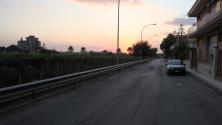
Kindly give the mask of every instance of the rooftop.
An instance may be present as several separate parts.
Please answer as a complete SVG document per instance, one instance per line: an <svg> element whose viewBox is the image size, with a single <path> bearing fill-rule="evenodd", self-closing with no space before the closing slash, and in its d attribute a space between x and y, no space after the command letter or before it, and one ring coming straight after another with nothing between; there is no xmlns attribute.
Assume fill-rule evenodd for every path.
<svg viewBox="0 0 222 125"><path fill-rule="evenodd" d="M197 17L201 12L201 10L202 12L204 8L205 10L207 3L210 1L208 0L196 0L196 1L188 13L188 16L191 17Z"/></svg>

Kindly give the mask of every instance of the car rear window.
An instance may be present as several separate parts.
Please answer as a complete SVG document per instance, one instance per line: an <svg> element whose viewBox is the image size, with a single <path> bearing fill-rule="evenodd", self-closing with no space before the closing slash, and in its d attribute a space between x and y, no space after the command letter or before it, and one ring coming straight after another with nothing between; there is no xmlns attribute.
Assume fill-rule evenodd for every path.
<svg viewBox="0 0 222 125"><path fill-rule="evenodd" d="M181 61L179 60L169 60L168 63L170 65L181 65Z"/></svg>

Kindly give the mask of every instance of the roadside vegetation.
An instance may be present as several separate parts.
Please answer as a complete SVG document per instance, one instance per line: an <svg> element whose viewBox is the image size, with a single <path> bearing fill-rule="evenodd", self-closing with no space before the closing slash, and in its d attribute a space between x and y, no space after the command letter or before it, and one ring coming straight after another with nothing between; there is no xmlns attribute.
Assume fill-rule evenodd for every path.
<svg viewBox="0 0 222 125"><path fill-rule="evenodd" d="M189 40L187 35L184 31L182 24L181 27L180 27L178 32L174 31L174 33L170 33L166 38L164 38L160 46L160 47L164 54L164 58L168 59L171 58L179 59L183 60L188 59L189 55L190 48L189 45Z"/></svg>
<svg viewBox="0 0 222 125"><path fill-rule="evenodd" d="M142 56L143 58L148 57L156 57L156 56L158 49L156 48L152 48L151 45L148 44L148 41L140 41L132 45L132 47L128 47L127 52L128 50L129 55L131 55L137 57Z"/></svg>
<svg viewBox="0 0 222 125"><path fill-rule="evenodd" d="M85 47L81 48L80 52L74 52L74 47L69 46L67 52L58 52L55 50L50 50L46 49L43 51L34 53L12 52L0 52L0 87L4 87L9 86L35 81L51 78L64 75L70 74L93 69L114 65L117 63L116 58L116 54L106 50L99 52L87 51ZM128 54L122 53L120 49L118 50L119 54L119 63L124 63L139 60L141 59L141 53L142 52L142 57L145 58L155 57L156 55L157 49L152 48L145 40L144 42L138 42L131 47L128 48ZM141 52L141 48L144 50Z"/></svg>
<svg viewBox="0 0 222 125"><path fill-rule="evenodd" d="M67 52L68 53L41 54L43 53L0 53L0 81L1 87L14 85L19 83L23 83L40 80L73 73L107 66L114 65L116 64L116 55L111 53L105 52L101 52L95 53L97 52L81 53L71 53ZM120 63L123 63L137 60L140 58L136 57L130 56L126 54L120 54Z"/></svg>

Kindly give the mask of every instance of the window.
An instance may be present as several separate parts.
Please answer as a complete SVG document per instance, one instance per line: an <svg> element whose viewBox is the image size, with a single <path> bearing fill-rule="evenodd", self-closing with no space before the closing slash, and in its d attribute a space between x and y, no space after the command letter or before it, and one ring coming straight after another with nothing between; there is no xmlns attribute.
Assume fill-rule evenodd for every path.
<svg viewBox="0 0 222 125"><path fill-rule="evenodd" d="M168 63L170 65L181 65L182 64L181 60L169 60Z"/></svg>

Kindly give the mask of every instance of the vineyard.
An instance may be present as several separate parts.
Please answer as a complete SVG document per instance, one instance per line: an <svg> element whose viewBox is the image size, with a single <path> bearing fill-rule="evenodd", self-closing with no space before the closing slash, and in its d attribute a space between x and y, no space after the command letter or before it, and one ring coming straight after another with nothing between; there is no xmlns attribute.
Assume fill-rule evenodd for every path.
<svg viewBox="0 0 222 125"><path fill-rule="evenodd" d="M30 54L24 53L0 53L0 87L3 87L15 85L30 82L45 79L68 74L84 71L117 64L116 63L116 55L114 54L100 53L62 53L50 54L34 53ZM122 63L138 60L140 58L131 56L125 54L121 54L119 59L121 64Z"/></svg>

